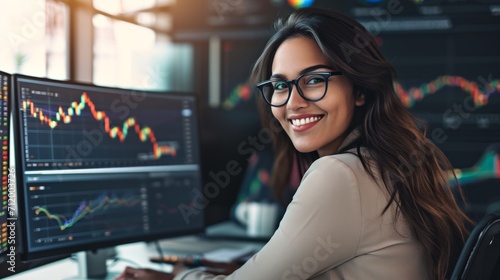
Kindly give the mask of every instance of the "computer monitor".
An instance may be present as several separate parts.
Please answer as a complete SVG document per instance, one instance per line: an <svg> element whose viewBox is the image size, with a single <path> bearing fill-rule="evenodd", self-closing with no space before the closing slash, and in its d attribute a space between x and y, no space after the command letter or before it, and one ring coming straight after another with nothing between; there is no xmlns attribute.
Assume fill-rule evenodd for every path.
<svg viewBox="0 0 500 280"><path fill-rule="evenodd" d="M0 263L3 263L8 260L11 255L15 258L16 252L15 248L16 248L15 240L16 232L15 233L16 218L15 183L14 178L9 178L15 174L10 173L9 164L9 144L10 114L10 99L11 75L0 71L0 81L1 85L0 92L0 139L1 155L0 159L1 175L1 183L0 228Z"/></svg>
<svg viewBox="0 0 500 280"><path fill-rule="evenodd" d="M204 229L203 209L197 202L201 193L201 177L197 105L196 95L188 93L139 91L15 75L13 79L15 98L14 124L16 131L19 208L24 248L22 256L27 260L67 253L92 250L130 242L153 240L178 235L200 232Z"/></svg>

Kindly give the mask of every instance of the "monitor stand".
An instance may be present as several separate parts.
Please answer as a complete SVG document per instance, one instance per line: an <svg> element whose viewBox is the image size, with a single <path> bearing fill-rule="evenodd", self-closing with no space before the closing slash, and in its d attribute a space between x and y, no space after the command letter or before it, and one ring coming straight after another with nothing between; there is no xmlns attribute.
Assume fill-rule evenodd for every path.
<svg viewBox="0 0 500 280"><path fill-rule="evenodd" d="M107 269L107 260L110 256L110 249L100 249L93 251L84 251L76 253L76 259L78 267L78 275L74 277L69 278L66 280L102 280L113 279L119 274L115 272L110 273Z"/></svg>

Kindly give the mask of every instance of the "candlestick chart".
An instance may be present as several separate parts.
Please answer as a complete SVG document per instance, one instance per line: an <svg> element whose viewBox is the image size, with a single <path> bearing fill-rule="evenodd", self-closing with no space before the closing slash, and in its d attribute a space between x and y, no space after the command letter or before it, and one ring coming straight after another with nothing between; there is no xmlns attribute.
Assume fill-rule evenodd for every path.
<svg viewBox="0 0 500 280"><path fill-rule="evenodd" d="M95 105L85 92L80 96L81 101L80 103L72 102L66 113L60 105L55 115L55 120L45 115L43 109L38 108L30 99L23 101L22 107L24 111L29 111L30 116L37 118L44 124L48 125L51 129L55 129L59 123L70 124L75 116L81 116L83 109L88 106L94 120L103 122L103 130L110 138L115 139L117 138L122 144L124 142L128 135L129 130L133 129L135 131L141 142L149 141L151 143L153 150L153 157L158 159L165 155L176 156L176 148L172 145L168 145L160 146L157 141L153 131L150 127L145 126L141 127L133 116L128 118L123 122L122 127L118 126L111 127L110 123L110 119L104 111L97 111Z"/></svg>
<svg viewBox="0 0 500 280"><path fill-rule="evenodd" d="M160 98L152 98L142 97L138 102L132 103L129 99L122 101L119 95L106 92L89 92L82 90L66 90L59 92L57 88L46 89L23 88L20 107L25 124L24 139L26 146L26 165L31 168L48 167L61 167L110 167L128 165L151 165L185 163L192 161L192 151L185 148L185 143L191 141L192 133L190 126L190 120L192 113L189 108L183 111L169 109L180 105L172 104L175 100L166 102Z"/></svg>

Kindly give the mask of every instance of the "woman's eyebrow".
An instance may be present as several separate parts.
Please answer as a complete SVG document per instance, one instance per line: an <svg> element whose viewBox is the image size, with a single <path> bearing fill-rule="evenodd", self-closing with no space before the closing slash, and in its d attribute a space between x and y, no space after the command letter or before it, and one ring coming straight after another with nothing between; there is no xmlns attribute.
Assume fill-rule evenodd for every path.
<svg viewBox="0 0 500 280"><path fill-rule="evenodd" d="M286 77L284 75L280 74L274 74L271 76L271 80L272 78L286 80Z"/></svg>
<svg viewBox="0 0 500 280"><path fill-rule="evenodd" d="M306 68L302 70L299 74L300 75L311 72L317 69L325 68L333 70L333 69L331 66L319 64L318 65L314 65ZM287 80L287 79L284 75L280 74L274 74L270 77L273 78Z"/></svg>
<svg viewBox="0 0 500 280"><path fill-rule="evenodd" d="M317 70L315 69L325 68L333 70L333 68L331 66L319 64L320 65L316 65L308 67L304 69L300 72L301 75L312 71Z"/></svg>

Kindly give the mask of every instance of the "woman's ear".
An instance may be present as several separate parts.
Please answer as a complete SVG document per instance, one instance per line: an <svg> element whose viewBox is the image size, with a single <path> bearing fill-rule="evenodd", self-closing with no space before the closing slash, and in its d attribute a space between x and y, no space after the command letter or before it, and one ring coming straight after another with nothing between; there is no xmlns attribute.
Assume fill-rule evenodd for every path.
<svg viewBox="0 0 500 280"><path fill-rule="evenodd" d="M356 95L355 105L357 106L361 106L365 104L365 95L362 93L358 92Z"/></svg>

